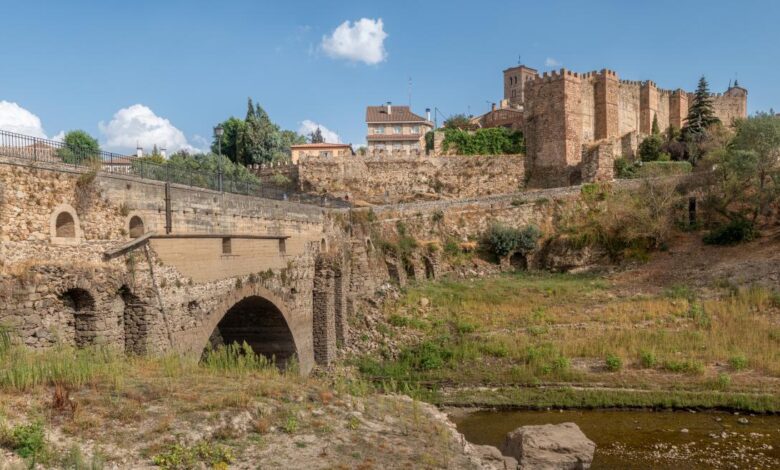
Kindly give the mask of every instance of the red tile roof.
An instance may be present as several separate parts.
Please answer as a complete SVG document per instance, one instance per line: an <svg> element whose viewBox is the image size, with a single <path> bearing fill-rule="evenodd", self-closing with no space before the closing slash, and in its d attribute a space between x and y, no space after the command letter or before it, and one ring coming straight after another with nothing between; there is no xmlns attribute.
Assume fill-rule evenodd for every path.
<svg viewBox="0 0 780 470"><path fill-rule="evenodd" d="M292 149L314 149L321 148L325 149L330 148L350 148L352 144L334 143L308 143L306 144L298 144L289 146Z"/></svg>
<svg viewBox="0 0 780 470"><path fill-rule="evenodd" d="M391 105L391 114L388 114L386 105L379 106L368 106L366 109L366 123L384 123L407 122L419 122L424 123L429 121L424 118L411 112L410 108L407 106L399 106Z"/></svg>

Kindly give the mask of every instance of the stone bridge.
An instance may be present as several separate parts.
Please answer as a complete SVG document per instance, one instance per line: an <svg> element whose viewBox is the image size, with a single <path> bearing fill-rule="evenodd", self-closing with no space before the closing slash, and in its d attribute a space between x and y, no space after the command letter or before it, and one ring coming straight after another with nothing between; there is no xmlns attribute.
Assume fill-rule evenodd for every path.
<svg viewBox="0 0 780 470"><path fill-rule="evenodd" d="M35 162L0 156L0 325L11 328L14 338L35 349L65 344L78 346L103 345L133 354L156 354L171 351L200 355L210 345L246 341L257 352L276 359L281 365L296 357L304 374L317 364L328 365L336 356L338 346L350 343L350 323L357 322L359 302L374 296L378 287L387 282L401 283L437 277L452 268L441 248L447 242L474 242L493 221L516 226L533 223L547 230L560 202L578 195L578 187L457 200L392 205L367 209L324 209L317 206L224 193L122 175L90 171L63 164ZM411 253L388 250L401 228L419 242Z"/></svg>
<svg viewBox="0 0 780 470"><path fill-rule="evenodd" d="M15 337L31 347L44 348L63 343L79 346L104 345L137 354L177 351L201 354L208 345L245 340L255 351L285 363L295 356L306 373L317 363L326 364L334 358L337 344L346 341L347 293L351 290L346 250L348 240L322 207L216 192L50 163L38 163L0 156L0 324L11 329Z"/></svg>

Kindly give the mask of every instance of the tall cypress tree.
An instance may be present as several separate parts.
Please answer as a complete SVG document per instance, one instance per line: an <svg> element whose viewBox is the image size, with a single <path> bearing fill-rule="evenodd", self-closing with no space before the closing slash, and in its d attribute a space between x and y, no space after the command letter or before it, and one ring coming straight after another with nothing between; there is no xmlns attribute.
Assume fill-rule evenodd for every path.
<svg viewBox="0 0 780 470"><path fill-rule="evenodd" d="M311 143L324 143L325 141L320 128L319 125L314 132L310 133L310 139Z"/></svg>
<svg viewBox="0 0 780 470"><path fill-rule="evenodd" d="M684 139L693 142L700 140L707 128L721 122L715 115L712 102L709 91L708 84L704 76L702 76L699 81L693 100L689 108L685 126L683 127L682 134Z"/></svg>
<svg viewBox="0 0 780 470"><path fill-rule="evenodd" d="M655 115L654 113L652 122L651 133L654 135L660 135L660 130L658 121L656 113Z"/></svg>

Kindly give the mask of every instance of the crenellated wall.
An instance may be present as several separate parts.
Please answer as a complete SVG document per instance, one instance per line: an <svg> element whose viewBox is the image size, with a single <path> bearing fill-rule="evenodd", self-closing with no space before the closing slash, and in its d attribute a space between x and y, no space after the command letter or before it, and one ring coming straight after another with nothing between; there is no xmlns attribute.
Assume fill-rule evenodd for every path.
<svg viewBox="0 0 780 470"><path fill-rule="evenodd" d="M524 84L524 105L529 183L530 187L552 187L573 184L583 179L582 155L588 155L587 148L603 141L609 144L600 146L603 151L611 147L616 153L613 157L634 155L639 142L652 131L652 122L656 118L661 132L671 125L679 129L683 126L693 94L680 90L672 91L659 89L653 81L620 80L615 71L607 70L579 73L562 70L531 76ZM747 90L734 85L725 94L712 94L713 106L716 114L724 124L731 125L734 119L747 117ZM600 152L599 162L603 160L603 152Z"/></svg>

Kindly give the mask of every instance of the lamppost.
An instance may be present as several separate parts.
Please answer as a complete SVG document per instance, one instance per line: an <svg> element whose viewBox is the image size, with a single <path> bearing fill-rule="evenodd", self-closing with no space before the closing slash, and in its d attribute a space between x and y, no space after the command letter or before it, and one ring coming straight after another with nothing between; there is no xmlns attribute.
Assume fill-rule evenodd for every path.
<svg viewBox="0 0 780 470"><path fill-rule="evenodd" d="M216 138L218 146L218 188L221 193L223 190L223 173L221 155L221 140L224 130L221 125L217 125L214 129L214 134Z"/></svg>

